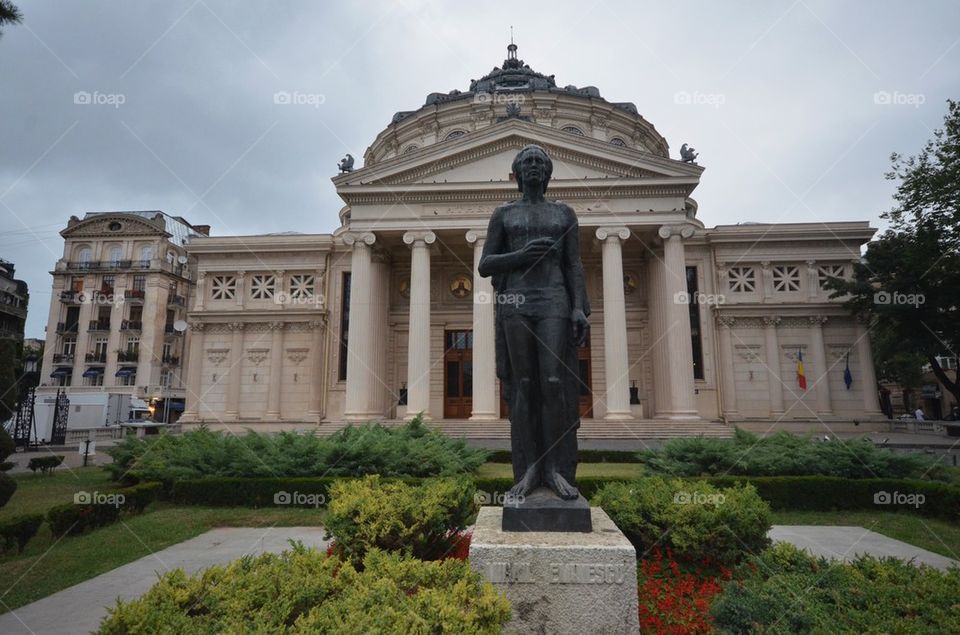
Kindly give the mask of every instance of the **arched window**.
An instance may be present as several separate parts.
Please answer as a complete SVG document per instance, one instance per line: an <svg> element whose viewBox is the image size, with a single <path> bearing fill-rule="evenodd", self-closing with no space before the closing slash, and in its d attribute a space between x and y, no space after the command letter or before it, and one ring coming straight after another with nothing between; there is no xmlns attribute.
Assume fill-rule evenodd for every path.
<svg viewBox="0 0 960 635"><path fill-rule="evenodd" d="M80 264L87 265L91 262L92 258L92 248L85 246L79 249L77 253L77 259Z"/></svg>
<svg viewBox="0 0 960 635"><path fill-rule="evenodd" d="M617 146L625 146L627 145L625 141L621 138L617 137L615 137L610 140L610 144Z"/></svg>
<svg viewBox="0 0 960 635"><path fill-rule="evenodd" d="M111 265L116 266L119 264L122 259L122 247L115 245L109 248L109 258Z"/></svg>
<svg viewBox="0 0 960 635"><path fill-rule="evenodd" d="M562 131L568 133L583 136L584 133L578 128L575 126L566 126L562 128Z"/></svg>
<svg viewBox="0 0 960 635"><path fill-rule="evenodd" d="M446 135L445 140L449 140L457 138L462 136L467 133L463 130L454 130Z"/></svg>
<svg viewBox="0 0 960 635"><path fill-rule="evenodd" d="M154 256L154 251L152 246L147 245L140 248L140 257L141 265L148 265Z"/></svg>

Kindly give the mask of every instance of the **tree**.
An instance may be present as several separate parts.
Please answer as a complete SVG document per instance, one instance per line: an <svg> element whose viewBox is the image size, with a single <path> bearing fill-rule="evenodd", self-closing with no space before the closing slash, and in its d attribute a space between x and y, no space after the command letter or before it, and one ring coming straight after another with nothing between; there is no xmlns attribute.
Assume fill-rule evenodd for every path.
<svg viewBox="0 0 960 635"><path fill-rule="evenodd" d="M881 215L892 225L885 233L869 244L862 262L855 265L853 280L831 280L832 297L847 296L846 307L870 320L872 335L892 338L895 345L888 347L889 359L878 359L878 366L908 364L910 359L901 357L914 353L921 356L941 383L960 403L960 382L957 372L951 379L936 359L944 354L956 357L960 344L960 269L960 103L949 100L943 129L937 130L917 156L908 158L894 152L891 157L892 168L886 179L899 181L894 208Z"/></svg>
<svg viewBox="0 0 960 635"><path fill-rule="evenodd" d="M0 35L2 35L2 30L5 25L19 23L22 21L22 14L16 5L15 6L11 0L0 0Z"/></svg>

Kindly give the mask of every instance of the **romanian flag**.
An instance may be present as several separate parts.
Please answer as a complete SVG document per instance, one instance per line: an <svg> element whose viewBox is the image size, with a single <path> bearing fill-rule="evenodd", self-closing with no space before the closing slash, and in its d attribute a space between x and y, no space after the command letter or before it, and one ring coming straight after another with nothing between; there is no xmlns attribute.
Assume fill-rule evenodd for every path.
<svg viewBox="0 0 960 635"><path fill-rule="evenodd" d="M797 378L799 386L802 390L807 390L807 383L804 369L802 353L802 349L798 349L797 368Z"/></svg>
<svg viewBox="0 0 960 635"><path fill-rule="evenodd" d="M846 358L846 366L844 372L844 382L846 386L847 390L850 390L853 380L852 374L849 365L849 353L847 353Z"/></svg>

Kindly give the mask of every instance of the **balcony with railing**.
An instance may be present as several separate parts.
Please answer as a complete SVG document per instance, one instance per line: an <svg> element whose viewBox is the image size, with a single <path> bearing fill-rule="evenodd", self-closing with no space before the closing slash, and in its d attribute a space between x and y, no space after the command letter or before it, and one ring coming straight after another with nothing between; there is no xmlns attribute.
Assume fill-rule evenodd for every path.
<svg viewBox="0 0 960 635"><path fill-rule="evenodd" d="M168 262L162 259L152 260L127 260L105 261L64 261L62 265L58 265L58 269L74 272L114 272L135 270L136 271L165 271L184 278L189 278L189 271L186 265L176 262Z"/></svg>
<svg viewBox="0 0 960 635"><path fill-rule="evenodd" d="M69 304L77 304L81 303L83 294L82 292L70 290L60 291L59 298L62 303Z"/></svg>
<svg viewBox="0 0 960 635"><path fill-rule="evenodd" d="M88 331L94 332L95 331L110 331L110 320L93 320L89 322Z"/></svg>
<svg viewBox="0 0 960 635"><path fill-rule="evenodd" d="M75 356L74 353L55 353L53 356L53 364L73 364Z"/></svg>
<svg viewBox="0 0 960 635"><path fill-rule="evenodd" d="M166 365L173 366L179 366L180 360L178 356L172 355L164 355L162 358L162 363Z"/></svg>
<svg viewBox="0 0 960 635"><path fill-rule="evenodd" d="M117 352L117 358L119 362L130 362L137 363L139 356L139 350L121 350Z"/></svg>
<svg viewBox="0 0 960 635"><path fill-rule="evenodd" d="M63 322L58 322L56 328L56 333L60 334L67 333L76 333L79 331L79 327L78 323L74 322L69 323Z"/></svg>
<svg viewBox="0 0 960 635"><path fill-rule="evenodd" d="M168 298L168 306L173 307L186 307L186 299L184 296L176 295L170 295Z"/></svg>
<svg viewBox="0 0 960 635"><path fill-rule="evenodd" d="M121 323L121 331L142 331L142 322L137 320L123 320Z"/></svg>
<svg viewBox="0 0 960 635"><path fill-rule="evenodd" d="M164 330L165 336L171 336L176 337L183 336L183 331L176 331L174 324L165 324Z"/></svg>
<svg viewBox="0 0 960 635"><path fill-rule="evenodd" d="M102 364L106 363L106 352L94 352L85 354L85 363L98 363Z"/></svg>
<svg viewBox="0 0 960 635"><path fill-rule="evenodd" d="M124 297L126 301L133 302L138 302L142 303L144 299L145 293L144 289L128 289L124 291Z"/></svg>

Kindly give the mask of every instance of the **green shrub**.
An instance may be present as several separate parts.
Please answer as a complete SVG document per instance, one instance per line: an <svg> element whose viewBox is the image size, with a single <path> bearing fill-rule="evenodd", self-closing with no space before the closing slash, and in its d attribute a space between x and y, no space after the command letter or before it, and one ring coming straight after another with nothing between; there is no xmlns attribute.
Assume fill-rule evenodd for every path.
<svg viewBox="0 0 960 635"><path fill-rule="evenodd" d="M150 480L171 483L178 480L208 477L246 477L269 478L334 476L356 477L371 474L390 476L449 476L473 471L486 460L487 450L468 448L462 439L453 439L425 426L418 418L401 427L386 427L376 424L349 426L326 438L292 432L269 434L249 432L241 436L216 432L203 428L180 435L163 435L138 439L129 437L107 451L115 461L105 467L116 480Z"/></svg>
<svg viewBox="0 0 960 635"><path fill-rule="evenodd" d="M632 451L612 450L579 450L577 455L579 463L639 463L641 461L636 452ZM512 454L510 450L498 450L491 452L487 459L487 462L494 463L506 463L508 464L512 462Z"/></svg>
<svg viewBox="0 0 960 635"><path fill-rule="evenodd" d="M179 569L164 575L142 598L129 602L118 601L97 630L102 635L163 632L174 633L384 633L456 633L499 634L511 615L509 603L463 561L423 562L377 551L369 552L360 572L350 564L295 543L292 549L283 553L248 557L189 576Z"/></svg>
<svg viewBox="0 0 960 635"><path fill-rule="evenodd" d="M368 476L360 480L349 480L337 482L330 487L328 508L325 523L329 536L335 540L336 553L358 566L372 548L398 552L429 560L440 558L449 553L455 545L454 533L464 529L469 518L476 512L475 489L471 481L465 478L440 478L427 480L421 486L413 486L397 481L385 481L376 476Z"/></svg>
<svg viewBox="0 0 960 635"><path fill-rule="evenodd" d="M175 481L170 489L170 499L179 504L213 506L269 507L277 504L275 497L282 492L302 494L306 496L320 496L327 500L329 487L335 482L342 479L338 477L292 478L260 478L211 477ZM417 482L417 478L410 481Z"/></svg>
<svg viewBox="0 0 960 635"><path fill-rule="evenodd" d="M18 485L14 479L4 472L0 472L0 508L6 505L16 490Z"/></svg>
<svg viewBox="0 0 960 635"><path fill-rule="evenodd" d="M865 555L850 563L834 562L813 558L788 543L778 543L757 556L749 558L738 570L733 582L727 584L711 606L711 614L718 631L739 633L754 632L776 634L833 633L960 633L960 612L957 605L956 590L960 584L960 568L954 567L944 572L925 565L916 566L896 559L878 559Z"/></svg>
<svg viewBox="0 0 960 635"><path fill-rule="evenodd" d="M0 462L4 461L16 451L16 445L13 439L7 430L0 425Z"/></svg>
<svg viewBox="0 0 960 635"><path fill-rule="evenodd" d="M22 552L26 545L36 533L45 518L40 514L29 514L15 517L6 521L0 522L0 551L8 551L16 547L19 552Z"/></svg>
<svg viewBox="0 0 960 635"><path fill-rule="evenodd" d="M151 503L158 499L163 491L163 487L161 483L153 482L139 484L119 491L124 497L123 509L132 513L140 513Z"/></svg>
<svg viewBox="0 0 960 635"><path fill-rule="evenodd" d="M721 489L702 481L666 480L659 477L649 477L626 483L609 483L593 497L592 503L602 508L633 544L640 558L656 546L669 547L677 558L693 561L707 560L723 566L733 565L746 553L756 553L768 544L767 533L771 527L769 507L749 484Z"/></svg>
<svg viewBox="0 0 960 635"><path fill-rule="evenodd" d="M163 491L161 483L144 483L128 488L112 490L92 494L85 492L74 503L55 506L47 511L47 518L54 536L59 537L65 534L78 535L88 530L110 524L118 520L121 512L140 513L152 502L156 500ZM93 500L94 495L104 496L103 500Z"/></svg>
<svg viewBox="0 0 960 635"><path fill-rule="evenodd" d="M0 472L5 472L11 470L14 466L15 468L15 463L7 461L3 461L5 462L0 462Z"/></svg>
<svg viewBox="0 0 960 635"><path fill-rule="evenodd" d="M31 471L35 473L39 470L42 474L52 474L54 469L63 463L64 459L64 455L48 455L50 456L35 457L30 459L27 466Z"/></svg>
<svg viewBox="0 0 960 635"><path fill-rule="evenodd" d="M764 476L818 475L848 478L906 478L927 476L940 479L948 478L945 469L937 460L922 454L901 452L876 447L870 439L833 440L829 442L822 442L810 437L781 432L762 438L738 429L732 439L718 439L701 437L670 440L657 450L644 450L638 455L653 471L672 476L737 475Z"/></svg>

